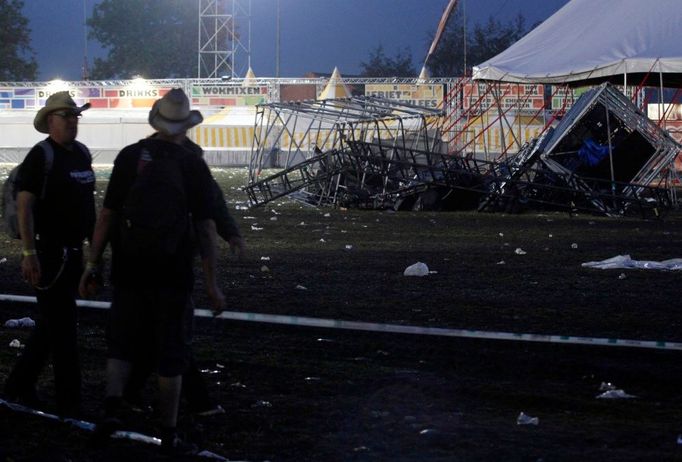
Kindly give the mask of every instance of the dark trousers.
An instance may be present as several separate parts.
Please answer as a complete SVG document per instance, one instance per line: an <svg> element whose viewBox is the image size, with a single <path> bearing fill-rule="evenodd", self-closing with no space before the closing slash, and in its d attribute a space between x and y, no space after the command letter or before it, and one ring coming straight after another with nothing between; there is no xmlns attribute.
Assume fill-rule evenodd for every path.
<svg viewBox="0 0 682 462"><path fill-rule="evenodd" d="M188 368L182 376L182 394L192 412L200 412L211 408L214 406L213 402L210 398L206 381L198 367L193 357L191 357ZM151 361L140 360L133 363L133 368L128 382L124 391L124 398L132 402L138 402L142 390L145 386L148 378L154 370L154 366Z"/></svg>
<svg viewBox="0 0 682 462"><path fill-rule="evenodd" d="M191 295L188 289L171 287L135 287L114 284L112 306L110 311L107 332L108 357L134 363L151 360L161 377L175 377L183 374L188 367L191 354L190 345L191 341L192 309Z"/></svg>
<svg viewBox="0 0 682 462"><path fill-rule="evenodd" d="M39 252L42 275L41 286L45 290L37 290L38 311L35 328L27 341L23 354L18 360L4 385L7 396L20 398L34 394L37 380L51 354L53 363L57 407L60 412L77 411L80 404L81 392L81 377L77 341L77 309L75 299L82 269L82 251L78 249L68 249L66 256L62 248L54 248Z"/></svg>
<svg viewBox="0 0 682 462"><path fill-rule="evenodd" d="M208 394L208 386L197 365L193 356L190 351L189 356L189 360L186 371L182 375L182 395L193 412L203 411L212 407L213 403ZM139 396L149 377L155 369L154 358L149 354L142 356L138 356L133 363L133 366L130 377L124 391L124 397L132 402L138 401ZM189 301L190 305L189 309L192 314L194 310L194 304L191 297ZM193 329L193 318L190 324ZM191 331L189 337L191 338Z"/></svg>

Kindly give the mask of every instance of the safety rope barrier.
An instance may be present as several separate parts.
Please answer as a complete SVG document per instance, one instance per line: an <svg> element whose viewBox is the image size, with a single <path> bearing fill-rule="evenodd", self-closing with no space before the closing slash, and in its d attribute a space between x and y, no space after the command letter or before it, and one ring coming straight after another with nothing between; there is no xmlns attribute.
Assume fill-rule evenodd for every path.
<svg viewBox="0 0 682 462"><path fill-rule="evenodd" d="M194 316L239 321L244 321L296 326L341 329L347 330L435 336L497 340L562 344L642 348L664 350L682 350L682 342L674 342L655 340L644 340L590 337L546 334L501 332L416 326L330 319L246 312L224 311L216 316L208 309L195 309ZM35 303L36 297L0 294L0 301ZM81 300L77 300L77 305L83 307L106 309L110 308L110 302Z"/></svg>

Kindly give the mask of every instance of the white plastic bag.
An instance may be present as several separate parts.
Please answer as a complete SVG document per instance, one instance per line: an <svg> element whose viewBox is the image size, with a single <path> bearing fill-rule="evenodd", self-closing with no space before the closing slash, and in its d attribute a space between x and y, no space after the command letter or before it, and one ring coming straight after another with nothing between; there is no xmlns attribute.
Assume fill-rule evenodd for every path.
<svg viewBox="0 0 682 462"><path fill-rule="evenodd" d="M429 269L426 263L418 262L414 264L407 267L404 271L404 276L414 276L421 277L429 275Z"/></svg>
<svg viewBox="0 0 682 462"><path fill-rule="evenodd" d="M537 417L532 417L528 415L523 412L520 412L519 416L517 418L517 425L539 425L539 418Z"/></svg>

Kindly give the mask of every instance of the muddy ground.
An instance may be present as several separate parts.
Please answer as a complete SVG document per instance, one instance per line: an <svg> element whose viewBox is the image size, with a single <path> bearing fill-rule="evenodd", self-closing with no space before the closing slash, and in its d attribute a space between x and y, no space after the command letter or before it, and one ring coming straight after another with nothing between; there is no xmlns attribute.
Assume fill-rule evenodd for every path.
<svg viewBox="0 0 682 462"><path fill-rule="evenodd" d="M522 461L682 460L681 352L676 350L539 343L368 332L197 318L194 349L214 397L228 413L201 421L183 412L180 428L190 439L231 460L268 461L389 461L515 460ZM464 212L401 212L316 209L281 200L258 209L236 209L249 249L248 258L237 262L222 243L221 278L232 311L456 329L681 342L680 271L586 269L580 264L626 254L640 261L682 257L682 214L670 213L662 220L617 219L534 211L511 215ZM16 413L0 407L0 460L52 460L99 461L160 459L153 445L117 440L105 450L88 447L88 432L42 418ZM85 398L84 419L98 418L103 389L105 310L83 308L80 321ZM18 276L18 243L2 238L0 272L2 293L32 294ZM24 342L30 331L0 327L0 383L4 381L18 353L7 346L13 338ZM244 196L234 189L243 179L244 171L215 170L231 201L244 201ZM31 304L3 303L1 320L32 315ZM636 398L611 400L597 399L602 382L610 383ZM130 419L130 429L156 435L154 416L144 414ZM404 268L419 261L427 264L432 273L425 277L404 277ZM40 394L53 404L52 380L49 368L40 380ZM520 412L539 419L538 425L517 425ZM206 307L202 286L197 284L197 306ZM152 403L155 389L151 381L144 395ZM99 299L108 300L107 289Z"/></svg>

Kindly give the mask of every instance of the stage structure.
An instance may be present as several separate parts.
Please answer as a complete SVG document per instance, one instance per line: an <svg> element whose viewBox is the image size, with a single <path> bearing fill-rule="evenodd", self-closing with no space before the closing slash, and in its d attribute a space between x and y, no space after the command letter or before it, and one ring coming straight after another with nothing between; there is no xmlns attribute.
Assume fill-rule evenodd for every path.
<svg viewBox="0 0 682 462"><path fill-rule="evenodd" d="M583 95L562 121L514 155L493 163L483 177L487 192L477 208L481 211L515 211L523 207L560 209L572 212L589 212L609 216L640 215L644 217L656 217L675 206L677 201L676 188L680 183L672 165L681 148L668 134L647 118L617 90L607 85L602 85Z"/></svg>
<svg viewBox="0 0 682 462"><path fill-rule="evenodd" d="M309 204L365 208L420 209L470 209L511 212L529 208L562 210L616 216L631 215L656 216L677 205L676 187L680 183L674 168L675 159L682 148L668 133L648 118L618 89L606 83L585 92L558 121L551 119L545 123L537 136L522 144L513 131L518 128L508 121L509 107L499 104L500 95L488 87L469 107L460 101L462 123L441 111L398 104L394 101L370 97L261 105L257 108L255 136L247 189L252 205L257 206L286 195ZM492 109L499 117L489 118L478 136L485 136L494 122L509 131L512 144L492 159L467 148L477 139L466 140L467 125ZM262 171L277 164L284 169L263 179ZM494 94L484 111L481 104L488 91ZM470 84L462 80L460 94Z"/></svg>
<svg viewBox="0 0 682 462"><path fill-rule="evenodd" d="M295 192L295 197L313 205L335 205L342 199L375 203L407 186L423 173L412 167L430 162L429 154L444 152L445 146L442 140L443 111L421 107L390 100L366 96L349 98L266 104L257 107L254 150L249 168L249 183L246 189L253 205L259 205ZM284 169L263 179L262 171L277 165Z"/></svg>
<svg viewBox="0 0 682 462"><path fill-rule="evenodd" d="M251 0L199 0L198 78L224 78L229 79L243 76L250 67L251 27Z"/></svg>

